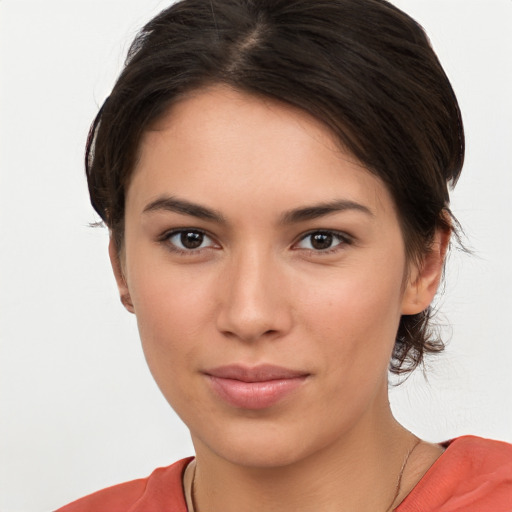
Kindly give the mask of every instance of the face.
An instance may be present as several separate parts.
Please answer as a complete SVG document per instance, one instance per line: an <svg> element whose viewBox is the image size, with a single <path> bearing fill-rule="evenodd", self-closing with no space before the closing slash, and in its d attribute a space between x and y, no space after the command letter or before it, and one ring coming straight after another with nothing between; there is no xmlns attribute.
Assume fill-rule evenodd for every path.
<svg viewBox="0 0 512 512"><path fill-rule="evenodd" d="M387 409L387 370L401 314L421 310L414 287L407 279L404 244L394 204L384 184L336 145L328 129L309 115L288 106L221 87L199 91L176 104L142 140L140 158L127 191L124 245L119 268L112 253L120 289L128 308L136 314L144 351L152 374L169 403L189 427L198 452L211 454L239 464L264 467L291 463L332 445L372 422L378 422Z"/></svg>

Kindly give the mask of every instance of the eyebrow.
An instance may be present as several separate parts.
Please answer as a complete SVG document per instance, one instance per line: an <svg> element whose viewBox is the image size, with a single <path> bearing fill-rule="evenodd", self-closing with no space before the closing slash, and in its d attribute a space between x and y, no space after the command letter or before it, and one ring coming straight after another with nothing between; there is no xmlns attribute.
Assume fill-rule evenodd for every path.
<svg viewBox="0 0 512 512"><path fill-rule="evenodd" d="M280 220L281 224L292 224L320 218L335 213L347 211L359 211L374 218L374 213L367 207L359 203L349 200L335 200L329 202L293 209L283 213ZM171 196L158 198L147 205L142 212L146 213L164 211L174 212L221 224L227 224L226 220L222 214L216 210L182 199Z"/></svg>
<svg viewBox="0 0 512 512"><path fill-rule="evenodd" d="M359 203L349 200L335 200L328 202L291 210L284 213L281 219L281 223L286 224L292 224L315 219L335 213L347 211L358 211L368 215L374 218L374 213L367 207Z"/></svg>
<svg viewBox="0 0 512 512"><path fill-rule="evenodd" d="M161 197L150 203L144 208L143 212L145 213L161 211L168 211L195 217L204 220L216 222L220 224L225 224L226 221L220 212L191 202L186 200L176 198L177 197L170 197Z"/></svg>

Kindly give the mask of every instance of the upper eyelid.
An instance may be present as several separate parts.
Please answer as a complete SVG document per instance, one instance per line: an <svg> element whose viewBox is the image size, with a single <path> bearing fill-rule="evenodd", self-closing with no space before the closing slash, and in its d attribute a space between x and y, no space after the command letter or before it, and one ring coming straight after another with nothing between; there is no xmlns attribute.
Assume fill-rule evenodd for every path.
<svg viewBox="0 0 512 512"><path fill-rule="evenodd" d="M353 241L354 237L347 233L346 232L332 229L312 229L303 234L299 235L294 243L295 244L309 236L310 236L316 233L322 233L331 234L338 237L343 240L347 241Z"/></svg>
<svg viewBox="0 0 512 512"><path fill-rule="evenodd" d="M159 240L164 240L169 238L174 235L188 231L193 232L198 232L206 236L216 242L215 236L210 233L206 230L201 228L189 227L181 227L179 228L174 228L166 230L159 236Z"/></svg>
<svg viewBox="0 0 512 512"><path fill-rule="evenodd" d="M206 250L222 247L216 239L216 238L203 229L195 228L175 228L164 231L157 239L158 244L168 245L168 249L175 253L186 254L190 255L190 256L199 254ZM196 232L200 233L211 240L211 243L205 247L200 247L192 249L182 248L170 241L172 237L185 232Z"/></svg>
<svg viewBox="0 0 512 512"><path fill-rule="evenodd" d="M307 232L308 233L303 234L292 244L291 249L293 251L319 257L325 257L331 255L337 254L341 251L345 250L354 244L354 238L350 235L344 232L330 229L315 229ZM315 233L322 233L331 234L339 239L333 246L324 249L317 249L305 247L299 247L299 244Z"/></svg>

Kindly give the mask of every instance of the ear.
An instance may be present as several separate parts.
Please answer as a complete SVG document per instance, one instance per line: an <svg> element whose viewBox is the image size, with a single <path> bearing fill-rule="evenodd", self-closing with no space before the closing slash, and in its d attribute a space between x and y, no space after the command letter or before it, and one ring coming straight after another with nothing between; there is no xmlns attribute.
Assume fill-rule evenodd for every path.
<svg viewBox="0 0 512 512"><path fill-rule="evenodd" d="M425 310L431 303L436 293L443 274L444 264L452 230L448 228L437 228L431 248L431 249L416 266L410 269L410 273L404 294L402 304L402 315L412 315L417 314Z"/></svg>
<svg viewBox="0 0 512 512"><path fill-rule="evenodd" d="M112 236L110 238L108 250L109 250L109 256L119 292L121 301L124 306L129 312L134 313L134 308L126 280L123 271L117 246Z"/></svg>

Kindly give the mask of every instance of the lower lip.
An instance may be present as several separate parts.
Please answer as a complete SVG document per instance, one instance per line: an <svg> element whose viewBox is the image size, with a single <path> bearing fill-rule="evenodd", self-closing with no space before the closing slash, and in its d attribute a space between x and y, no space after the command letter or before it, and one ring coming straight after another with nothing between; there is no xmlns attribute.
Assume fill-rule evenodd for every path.
<svg viewBox="0 0 512 512"><path fill-rule="evenodd" d="M255 382L245 382L239 380L208 376L213 390L225 401L234 406L239 408L255 410L267 408L276 404L292 393L304 383L306 377L289 378Z"/></svg>

